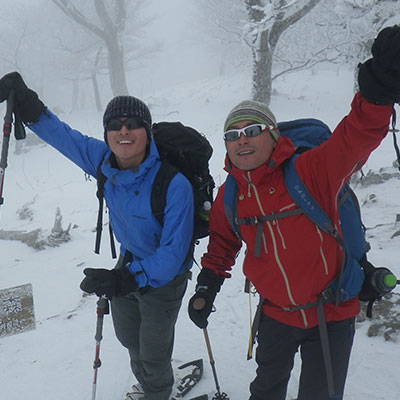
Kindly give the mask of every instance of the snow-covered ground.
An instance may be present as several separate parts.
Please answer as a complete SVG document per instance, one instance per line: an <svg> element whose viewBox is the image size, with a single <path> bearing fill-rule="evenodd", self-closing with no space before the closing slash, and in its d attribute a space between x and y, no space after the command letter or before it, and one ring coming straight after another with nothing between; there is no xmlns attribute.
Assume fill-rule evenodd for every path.
<svg viewBox="0 0 400 400"><path fill-rule="evenodd" d="M13 152L16 141L12 140L5 179L4 204L1 208L0 225L1 230L31 230L43 227L50 234L57 206L62 212L64 229L71 223L71 242L39 252L18 241L0 240L0 289L31 283L33 287L37 329L24 333L0 338L0 400L90 399L95 346L96 296L83 296L78 286L83 277L82 271L86 266L111 268L114 263L110 256L107 229L103 235L101 256L93 253L97 210L94 180L86 181L83 173L47 145L40 144L19 155ZM246 76L239 75L183 84L158 92L146 93L142 98L150 105L154 121L179 120L205 133L215 150L210 167L218 185L224 181L225 174L222 170L225 152L222 136L222 126L226 115L235 104L249 96L250 82ZM244 280L241 269L242 256L239 256L232 279L226 282L216 301L217 312L210 317L209 331L220 387L233 400L248 399L248 385L255 375L256 362L246 360L249 326L249 298L243 291ZM271 107L279 120L310 117L320 118L333 128L349 110L353 84L351 71L326 69L315 72L308 71L289 76L276 83L277 94L273 96ZM367 322L359 325L353 350L345 397L354 400L395 400L399 398L398 380L400 376L399 343L385 342L382 337L370 338L366 336ZM391 238L395 230L395 217L398 212L400 188L398 180L392 179L386 183L365 188L357 188L366 227L383 226L367 231L372 247L369 258L378 265L386 266L400 277L399 252L399 237ZM129 368L128 354L115 339L110 316L105 316L101 354L102 366L98 371L97 400L121 399L134 381ZM178 321L173 361L174 366L199 357L205 358L204 380L192 391L193 396L208 393L211 399L216 391L202 332L189 320L186 310L188 299L194 293L195 279L190 282ZM86 134L102 138L101 114L93 111L59 116L65 121ZM377 170L382 167L390 168L395 155L389 136L371 156L363 170ZM296 397L299 363L297 358L289 387L288 400ZM15 212L31 201L32 220L21 220ZM208 241L203 239L195 252L199 261ZM376 202L366 201L372 193L376 195ZM258 299L252 298L253 312ZM194 265L193 271L195 278L199 269ZM0 112L3 116L5 108L2 104Z"/></svg>

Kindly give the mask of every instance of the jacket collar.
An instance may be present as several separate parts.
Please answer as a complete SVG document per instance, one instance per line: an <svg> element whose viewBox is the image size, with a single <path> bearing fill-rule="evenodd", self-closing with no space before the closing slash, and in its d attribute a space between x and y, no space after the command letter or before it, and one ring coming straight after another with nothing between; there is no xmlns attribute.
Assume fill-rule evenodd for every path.
<svg viewBox="0 0 400 400"><path fill-rule="evenodd" d="M119 184L123 185L125 184L140 183L144 178L147 174L147 172L155 166L160 159L158 151L155 144L153 140L149 143L149 152L147 156L139 166L133 170L134 169L119 170L116 166L115 159L113 154L110 149L101 168L102 172L107 178L107 179L111 179L113 183L117 185Z"/></svg>
<svg viewBox="0 0 400 400"><path fill-rule="evenodd" d="M270 159L264 164L254 170L250 171L252 178L253 183L276 170L282 165L284 161L291 157L295 153L295 148L291 140L286 137L280 136ZM227 154L226 154L224 170L231 174L235 177L237 182L241 180L237 178L247 175L247 171L241 170L235 167L231 162Z"/></svg>

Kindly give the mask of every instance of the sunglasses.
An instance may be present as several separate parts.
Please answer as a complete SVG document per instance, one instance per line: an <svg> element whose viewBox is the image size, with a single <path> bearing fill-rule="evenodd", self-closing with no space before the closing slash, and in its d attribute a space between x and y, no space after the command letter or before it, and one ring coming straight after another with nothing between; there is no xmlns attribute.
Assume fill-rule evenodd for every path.
<svg viewBox="0 0 400 400"><path fill-rule="evenodd" d="M111 119L111 120L107 122L106 127L105 127L107 131L117 131L121 130L124 125L129 130L133 130L137 129L142 128L144 127L144 123L140 119L130 117L132 118L128 118L125 120L115 119Z"/></svg>
<svg viewBox="0 0 400 400"><path fill-rule="evenodd" d="M253 124L240 129L232 129L224 132L224 140L230 142L237 141L240 137L240 135L242 132L245 136L250 138L255 137L259 135L267 128L271 131L274 127L262 124Z"/></svg>

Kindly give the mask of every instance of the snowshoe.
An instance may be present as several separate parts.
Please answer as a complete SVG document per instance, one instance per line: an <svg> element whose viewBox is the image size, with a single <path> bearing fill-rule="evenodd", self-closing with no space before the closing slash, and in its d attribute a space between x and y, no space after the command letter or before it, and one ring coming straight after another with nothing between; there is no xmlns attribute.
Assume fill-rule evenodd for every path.
<svg viewBox="0 0 400 400"><path fill-rule="evenodd" d="M132 386L132 391L127 393L126 396L126 400L144 400L145 398L143 389L139 382L137 383Z"/></svg>
<svg viewBox="0 0 400 400"><path fill-rule="evenodd" d="M202 377L203 373L203 359L199 359L180 365L177 371L176 387L174 390L173 396L171 400L178 400L182 398L199 382ZM200 398L196 398L192 400L205 400L207 397L201 396Z"/></svg>

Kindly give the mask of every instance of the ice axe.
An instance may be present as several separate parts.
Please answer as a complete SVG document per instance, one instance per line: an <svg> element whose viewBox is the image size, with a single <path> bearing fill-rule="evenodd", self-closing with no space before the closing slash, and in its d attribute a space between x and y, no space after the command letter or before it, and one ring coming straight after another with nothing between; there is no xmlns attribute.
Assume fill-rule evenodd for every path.
<svg viewBox="0 0 400 400"><path fill-rule="evenodd" d="M203 332L208 353L210 362L217 391L217 392L212 399L213 400L229 400L229 398L226 393L223 392L221 393L216 371L214 358L212 352L211 346L208 333L207 328L203 328ZM205 305L205 300L202 298L198 298L194 301L193 306L194 310L201 310Z"/></svg>

